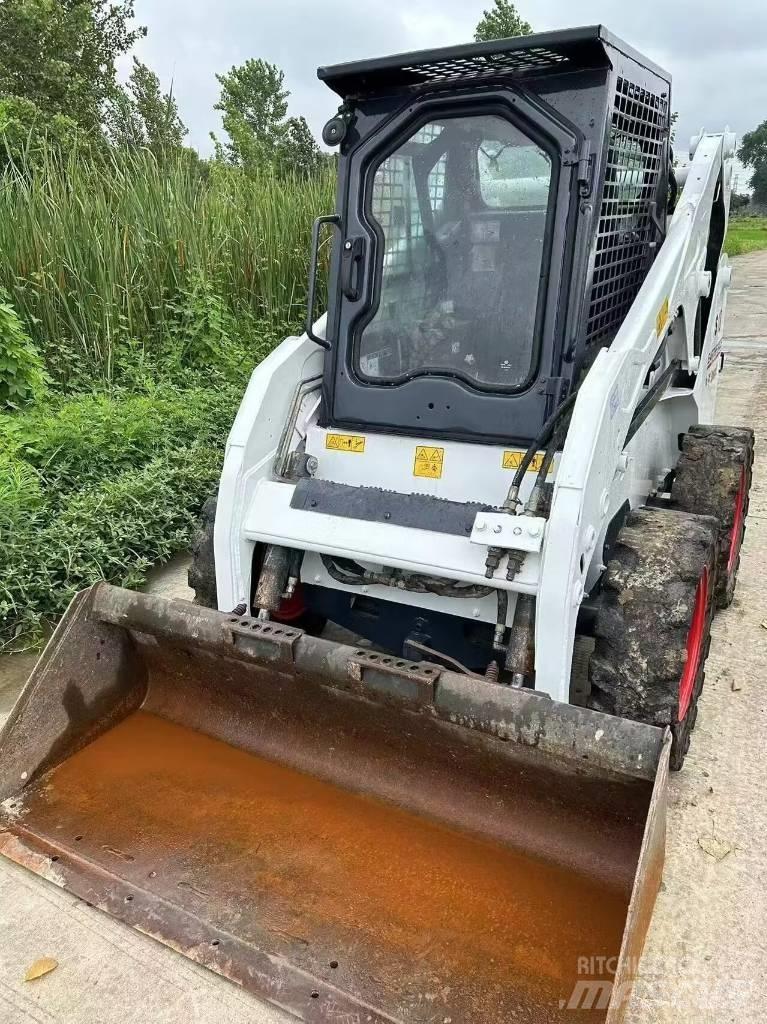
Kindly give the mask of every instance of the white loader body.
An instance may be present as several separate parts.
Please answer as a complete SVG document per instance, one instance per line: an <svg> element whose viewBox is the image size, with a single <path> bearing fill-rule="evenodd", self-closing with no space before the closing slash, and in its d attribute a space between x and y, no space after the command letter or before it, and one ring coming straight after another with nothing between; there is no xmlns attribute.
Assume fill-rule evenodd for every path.
<svg viewBox="0 0 767 1024"><path fill-rule="evenodd" d="M316 459L315 479L497 507L505 500L520 448L318 427L317 422L325 352L305 336L288 338L254 371L228 441L215 524L215 559L219 609L226 610L250 603L253 553L257 542L304 550L301 580L320 587L361 591L331 579L319 556L323 554L352 559L366 567L386 566L467 583L486 584L485 561L489 544L526 552L521 571L509 582L504 558L491 586L510 591L508 622L513 620L516 594L536 596L535 688L557 700L568 702L576 621L582 601L603 570L602 555L607 526L626 501L634 508L659 491L678 458L677 438L693 424L711 422L722 359L723 319L731 273L726 255L722 255L700 357L695 355L695 322L699 301L711 290L711 274L704 269L717 182L722 182L725 211L729 206L735 140L729 133L698 136L679 201L658 256L612 345L600 351L580 388L563 451L553 464L554 493L549 518L509 517L478 511L471 534L463 535L326 514L290 507L295 485L282 472L291 451L301 450ZM362 589L372 597L495 623L496 598L461 599L374 585ZM692 375L693 387L667 389L627 445L624 441L639 402L674 359ZM529 471L520 498L528 496L536 474ZM667 335L669 341L658 360L659 345Z"/></svg>

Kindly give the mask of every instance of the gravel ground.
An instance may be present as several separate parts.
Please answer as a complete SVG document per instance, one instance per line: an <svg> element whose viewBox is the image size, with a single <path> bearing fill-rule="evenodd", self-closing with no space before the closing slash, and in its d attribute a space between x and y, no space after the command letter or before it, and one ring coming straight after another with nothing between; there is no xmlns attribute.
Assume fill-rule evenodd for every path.
<svg viewBox="0 0 767 1024"><path fill-rule="evenodd" d="M669 831L664 879L625 1024L720 1024L767 1021L767 802L763 782L767 736L763 687L767 673L767 581L762 567L767 559L767 477L762 459L767 425L767 252L738 258L728 314L728 358L720 389L717 421L755 426L759 444L738 596L732 608L717 616L704 696L686 768L670 782ZM0 1020L6 1024L210 1024L279 1024L290 1020L161 945L138 934L12 864L0 860ZM4 719L31 667L32 657L0 661L0 722ZM156 576L153 590L183 595L183 559ZM27 985L22 980L27 966L42 956L55 957L61 966L43 979Z"/></svg>

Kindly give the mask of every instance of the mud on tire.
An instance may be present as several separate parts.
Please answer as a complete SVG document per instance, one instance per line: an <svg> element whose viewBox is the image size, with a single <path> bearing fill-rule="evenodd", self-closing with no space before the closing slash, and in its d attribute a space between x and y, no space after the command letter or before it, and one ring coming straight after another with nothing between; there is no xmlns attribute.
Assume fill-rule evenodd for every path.
<svg viewBox="0 0 767 1024"><path fill-rule="evenodd" d="M710 643L710 624L713 616L717 522L709 517L644 507L631 513L618 534L603 581L602 598L595 625L596 642L589 669L591 687L590 706L606 713L671 728L673 736L671 768L680 769L689 745L691 732L694 727ZM681 700L680 688L688 658L688 646L697 606L700 610L698 618L699 638L695 668L688 675L687 700ZM704 596L701 581L706 580Z"/></svg>
<svg viewBox="0 0 767 1024"><path fill-rule="evenodd" d="M193 537L191 547L192 560L188 573L188 584L195 592L195 604L214 609L218 608L214 552L214 530L217 502L217 497L213 496L206 501L201 511L198 527Z"/></svg>
<svg viewBox="0 0 767 1024"><path fill-rule="evenodd" d="M671 491L672 505L680 510L714 517L718 520L716 602L718 608L728 607L733 600L747 515L752 475L754 440L753 431L747 428L710 425L695 425L682 438L682 450Z"/></svg>

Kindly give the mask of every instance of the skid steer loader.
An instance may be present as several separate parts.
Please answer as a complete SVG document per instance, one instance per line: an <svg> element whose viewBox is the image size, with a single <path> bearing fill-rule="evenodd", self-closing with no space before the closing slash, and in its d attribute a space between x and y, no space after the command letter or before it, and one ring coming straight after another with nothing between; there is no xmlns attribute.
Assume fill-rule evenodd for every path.
<svg viewBox="0 0 767 1024"><path fill-rule="evenodd" d="M670 76L599 26L321 68L319 75L342 99L323 136L338 152L338 211L315 224L307 333L284 341L254 372L230 435L217 500L208 504L191 574L197 604L132 594L103 584L77 596L0 735L1 852L306 1021L438 1024L621 1020L663 869L667 767L681 767L697 711L714 610L732 601L748 503L754 437L749 430L712 425L730 267L723 252L735 141L729 133L698 135L684 173L671 166ZM323 225L331 232L327 317L313 323L317 278L326 264Z"/></svg>

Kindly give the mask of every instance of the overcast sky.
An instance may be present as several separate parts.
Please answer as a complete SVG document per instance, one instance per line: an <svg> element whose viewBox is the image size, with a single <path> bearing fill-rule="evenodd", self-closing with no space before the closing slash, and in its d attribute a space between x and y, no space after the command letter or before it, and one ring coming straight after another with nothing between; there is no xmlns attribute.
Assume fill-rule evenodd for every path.
<svg viewBox="0 0 767 1024"><path fill-rule="evenodd" d="M338 105L335 96L315 78L318 65L377 56L397 51L468 42L488 0L263 0L136 0L137 16L150 32L137 51L167 85L172 81L191 144L208 153L208 134L220 126L213 106L219 94L215 74L252 57L261 57L282 67L290 93L290 113L306 117L316 136ZM673 80L672 105L678 111L677 150L684 156L689 136L703 127L720 132L727 124L740 136L767 118L767 2L763 0L736 0L730 3L694 0L519 0L518 9L537 31L601 23L671 72Z"/></svg>

